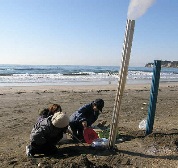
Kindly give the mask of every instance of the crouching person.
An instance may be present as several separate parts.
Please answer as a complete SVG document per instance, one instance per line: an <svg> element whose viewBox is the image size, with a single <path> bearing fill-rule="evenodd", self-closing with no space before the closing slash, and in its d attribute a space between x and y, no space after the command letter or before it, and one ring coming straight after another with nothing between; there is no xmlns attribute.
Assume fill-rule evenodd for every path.
<svg viewBox="0 0 178 168"><path fill-rule="evenodd" d="M33 128L31 132L30 139L30 145L28 146L26 146L26 153L28 157L33 156L36 154L42 154L49 155L58 153L58 149L57 149L56 145L63 137L63 133L67 133L66 132L68 128L69 120L68 116L64 113L60 112L58 112L53 115L54 116L50 116L47 118L45 118L41 121L36 123Z"/></svg>
<svg viewBox="0 0 178 168"><path fill-rule="evenodd" d="M97 100L90 102L92 103L85 104L85 105L81 107L75 112L70 116L70 120L69 124L73 134L73 140L76 141L78 139L82 141L84 140L83 134L83 130L87 127L90 127L98 118L98 117L102 111L102 110L104 106L104 101L101 99L95 99Z"/></svg>

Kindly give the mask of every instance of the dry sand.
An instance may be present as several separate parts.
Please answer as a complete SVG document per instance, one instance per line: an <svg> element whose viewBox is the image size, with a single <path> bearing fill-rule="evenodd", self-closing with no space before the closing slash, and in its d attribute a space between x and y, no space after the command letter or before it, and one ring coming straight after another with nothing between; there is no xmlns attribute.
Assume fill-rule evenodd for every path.
<svg viewBox="0 0 178 168"><path fill-rule="evenodd" d="M102 113L97 121L95 125L102 121L106 121L106 127L112 122L112 114L117 87L116 85L98 86L47 86L25 87L0 87L0 136L0 167L54 167L76 168L77 167L93 167L97 168L120 167L177 167L178 163L178 150L177 152L178 139L178 83L165 83L160 85L158 96L153 133L145 137L145 131L139 130L138 126L140 121L147 117L147 115L150 93L150 85L127 85L122 100L119 119L119 135L116 143L117 149L115 150L103 150L93 149L86 145L85 147L80 144L74 144L69 140L64 143L60 142L58 146L64 156L52 156L48 157L40 156L33 158L27 158L25 154L25 147L29 142L29 138L30 132L38 116L38 110L44 108L53 103L59 103L62 107L63 111L70 115L81 106L86 103L88 103L97 98L101 98L105 100L105 106Z"/></svg>

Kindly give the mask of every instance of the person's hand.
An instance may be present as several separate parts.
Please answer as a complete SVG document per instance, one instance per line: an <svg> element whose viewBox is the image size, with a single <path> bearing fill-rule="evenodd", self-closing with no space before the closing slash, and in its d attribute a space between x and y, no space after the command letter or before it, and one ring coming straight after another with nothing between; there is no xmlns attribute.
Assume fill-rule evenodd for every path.
<svg viewBox="0 0 178 168"><path fill-rule="evenodd" d="M68 134L72 134L71 130L69 129L67 129L66 132Z"/></svg>
<svg viewBox="0 0 178 168"><path fill-rule="evenodd" d="M83 121L82 124L84 128L84 130L87 126L87 121Z"/></svg>

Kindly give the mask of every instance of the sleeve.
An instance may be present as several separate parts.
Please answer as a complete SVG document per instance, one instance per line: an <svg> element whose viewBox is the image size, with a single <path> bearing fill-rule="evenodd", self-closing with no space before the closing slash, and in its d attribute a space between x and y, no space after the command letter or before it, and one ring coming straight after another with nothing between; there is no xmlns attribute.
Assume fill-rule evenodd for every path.
<svg viewBox="0 0 178 168"><path fill-rule="evenodd" d="M66 128L54 128L54 134L57 135L52 138L48 139L49 143L52 144L56 145L63 137L63 134L67 132L66 131L68 128L68 126L64 127Z"/></svg>
<svg viewBox="0 0 178 168"><path fill-rule="evenodd" d="M50 145L51 144L56 145L63 137L63 133L62 131L59 133L58 134L55 138L48 139L50 140L48 141Z"/></svg>

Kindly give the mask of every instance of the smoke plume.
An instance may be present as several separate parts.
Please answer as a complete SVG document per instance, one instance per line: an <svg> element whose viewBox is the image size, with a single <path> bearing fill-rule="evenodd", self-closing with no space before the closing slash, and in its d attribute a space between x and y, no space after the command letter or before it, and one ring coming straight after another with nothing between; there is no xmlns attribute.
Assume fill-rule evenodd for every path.
<svg viewBox="0 0 178 168"><path fill-rule="evenodd" d="M129 5L128 12L128 19L133 20L135 20L143 15L147 10L155 1L156 0L131 0Z"/></svg>

